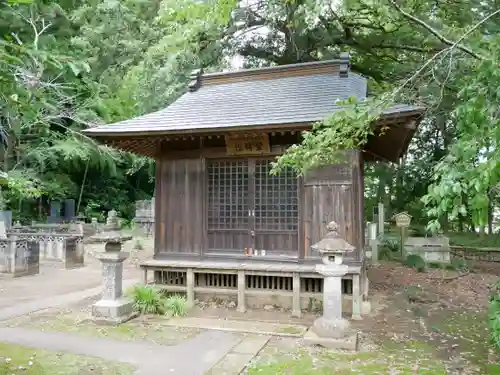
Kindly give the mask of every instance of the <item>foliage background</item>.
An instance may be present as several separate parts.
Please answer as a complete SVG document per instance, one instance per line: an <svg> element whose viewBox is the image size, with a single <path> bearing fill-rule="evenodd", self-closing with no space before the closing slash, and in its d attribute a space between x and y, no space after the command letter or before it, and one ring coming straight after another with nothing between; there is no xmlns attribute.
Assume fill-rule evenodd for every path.
<svg viewBox="0 0 500 375"><path fill-rule="evenodd" d="M499 175L498 89L500 76L498 64L499 1L438 0L434 1L358 0L329 1L297 0L240 1L236 0L111 0L13 1L0 3L0 129L2 169L9 174L8 184L2 188L4 204L22 218L43 218L50 200L73 198L79 202L79 211L93 217L115 207L123 217L132 218L135 200L147 198L153 194L154 162L98 145L80 134L82 129L98 124L118 121L165 107L184 91L189 71L203 66L207 72L231 68L236 61L247 68L336 58L341 52L350 51L353 69L369 77L369 92L376 100L370 103L371 109L396 101L425 105L428 109L407 156L397 164L378 163L367 165L365 185L367 219L371 218L371 209L378 202L383 202L391 213L405 210L411 214L415 223L433 230L493 230ZM323 126L306 137L302 145L286 154L276 166L290 164L299 169L310 167L303 163L305 151L324 156L326 142L330 145L362 144L369 133L367 125L372 118L355 105L352 110L328 119ZM347 137L345 127L358 130Z"/></svg>

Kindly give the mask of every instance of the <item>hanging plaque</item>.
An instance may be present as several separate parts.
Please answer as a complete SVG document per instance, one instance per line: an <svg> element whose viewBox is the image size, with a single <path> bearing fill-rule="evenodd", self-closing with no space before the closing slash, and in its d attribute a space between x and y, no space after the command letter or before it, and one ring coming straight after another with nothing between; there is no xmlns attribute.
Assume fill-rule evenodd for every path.
<svg viewBox="0 0 500 375"><path fill-rule="evenodd" d="M270 152L270 148L268 134L244 134L226 135L225 139L226 145L226 150L228 155L258 155L265 154Z"/></svg>

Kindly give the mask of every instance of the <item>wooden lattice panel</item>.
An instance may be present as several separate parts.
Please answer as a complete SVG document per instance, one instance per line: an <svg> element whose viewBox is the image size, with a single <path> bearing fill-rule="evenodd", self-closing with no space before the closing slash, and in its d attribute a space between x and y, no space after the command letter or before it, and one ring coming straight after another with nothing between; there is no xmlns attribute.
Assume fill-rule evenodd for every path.
<svg viewBox="0 0 500 375"><path fill-rule="evenodd" d="M165 285L186 286L186 272L180 271L155 271L154 276L155 284L161 285Z"/></svg>
<svg viewBox="0 0 500 375"><path fill-rule="evenodd" d="M227 229L249 229L249 204L248 200L249 190L249 173L248 162L244 160L225 161L213 161L208 166L208 230Z"/></svg>
<svg viewBox="0 0 500 375"><path fill-rule="evenodd" d="M298 229L298 187L296 174L290 169L286 169L276 176L270 175L271 165L269 160L257 160L255 163L255 230L262 230L286 231Z"/></svg>
<svg viewBox="0 0 500 375"><path fill-rule="evenodd" d="M231 274L204 273L195 273L195 287L209 287L214 288L233 289L237 289L237 275Z"/></svg>
<svg viewBox="0 0 500 375"><path fill-rule="evenodd" d="M250 275L246 275L246 288L254 290L264 290L287 291L293 291L293 282L291 277L282 276L278 276Z"/></svg>

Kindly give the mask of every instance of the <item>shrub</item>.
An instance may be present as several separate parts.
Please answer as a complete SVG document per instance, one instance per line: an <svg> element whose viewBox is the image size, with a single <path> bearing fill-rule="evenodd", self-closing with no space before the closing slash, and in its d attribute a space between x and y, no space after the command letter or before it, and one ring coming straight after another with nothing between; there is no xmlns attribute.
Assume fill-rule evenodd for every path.
<svg viewBox="0 0 500 375"><path fill-rule="evenodd" d="M489 301L489 325L491 333L491 339L494 346L498 349L500 349L500 282L496 282L493 286Z"/></svg>
<svg viewBox="0 0 500 375"><path fill-rule="evenodd" d="M439 262L428 262L427 265L429 268L439 269L443 267L443 265Z"/></svg>
<svg viewBox="0 0 500 375"><path fill-rule="evenodd" d="M139 312L142 314L164 314L166 311L166 299L161 290L153 286L143 285L136 285L126 293L134 302L134 310Z"/></svg>
<svg viewBox="0 0 500 375"><path fill-rule="evenodd" d="M426 263L422 257L416 254L411 254L406 257L405 263L408 267L416 269L419 272L424 272L426 267Z"/></svg>
<svg viewBox="0 0 500 375"><path fill-rule="evenodd" d="M380 242L381 248L386 248L393 252L399 252L401 247L400 246L400 241L395 239L386 238L382 238Z"/></svg>
<svg viewBox="0 0 500 375"><path fill-rule="evenodd" d="M167 314L171 314L173 316L185 316L188 310L188 304L186 299L184 296L176 295L172 295L167 298L166 297L165 306L166 312Z"/></svg>
<svg viewBox="0 0 500 375"><path fill-rule="evenodd" d="M378 249L378 256L379 260L392 260L393 258L393 253L391 249L387 247L383 246Z"/></svg>
<svg viewBox="0 0 500 375"><path fill-rule="evenodd" d="M464 271L468 270L468 266L466 261L464 259L456 258L454 259L452 259L451 264L454 270L463 271Z"/></svg>

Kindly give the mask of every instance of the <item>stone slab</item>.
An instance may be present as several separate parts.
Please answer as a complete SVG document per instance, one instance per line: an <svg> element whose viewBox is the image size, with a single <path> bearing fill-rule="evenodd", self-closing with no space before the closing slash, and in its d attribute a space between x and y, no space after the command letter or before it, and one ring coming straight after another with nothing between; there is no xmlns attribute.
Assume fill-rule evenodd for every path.
<svg viewBox="0 0 500 375"><path fill-rule="evenodd" d="M228 353L217 365L213 367L209 373L211 375L236 375L241 373L245 368L250 361L254 358L255 354Z"/></svg>
<svg viewBox="0 0 500 375"><path fill-rule="evenodd" d="M304 342L308 345L318 345L330 349L336 349L356 351L358 347L358 334L356 333L350 336L348 336L339 339L322 337L319 336L310 329L304 336Z"/></svg>
<svg viewBox="0 0 500 375"><path fill-rule="evenodd" d="M133 302L127 299L120 299L118 300L101 300L92 305L92 316L94 321L98 323L102 323L119 324L123 323L139 315L134 311L133 306Z"/></svg>
<svg viewBox="0 0 500 375"><path fill-rule="evenodd" d="M209 373L211 375L231 375L240 374L246 368L248 364L260 351L267 343L270 337L271 336L257 335L246 335L240 343L233 347L229 353L219 362L213 367Z"/></svg>
<svg viewBox="0 0 500 375"><path fill-rule="evenodd" d="M267 343L270 337L262 335L251 335L246 337L237 345L232 349L232 352L240 354L252 354L254 355L260 351L263 346Z"/></svg>
<svg viewBox="0 0 500 375"><path fill-rule="evenodd" d="M295 337L302 337L308 328L302 325L290 324L285 324L265 322L255 321L233 320L189 317L183 317L181 318L173 318L166 321L162 324L169 326L172 326L203 329L245 333L276 336Z"/></svg>

